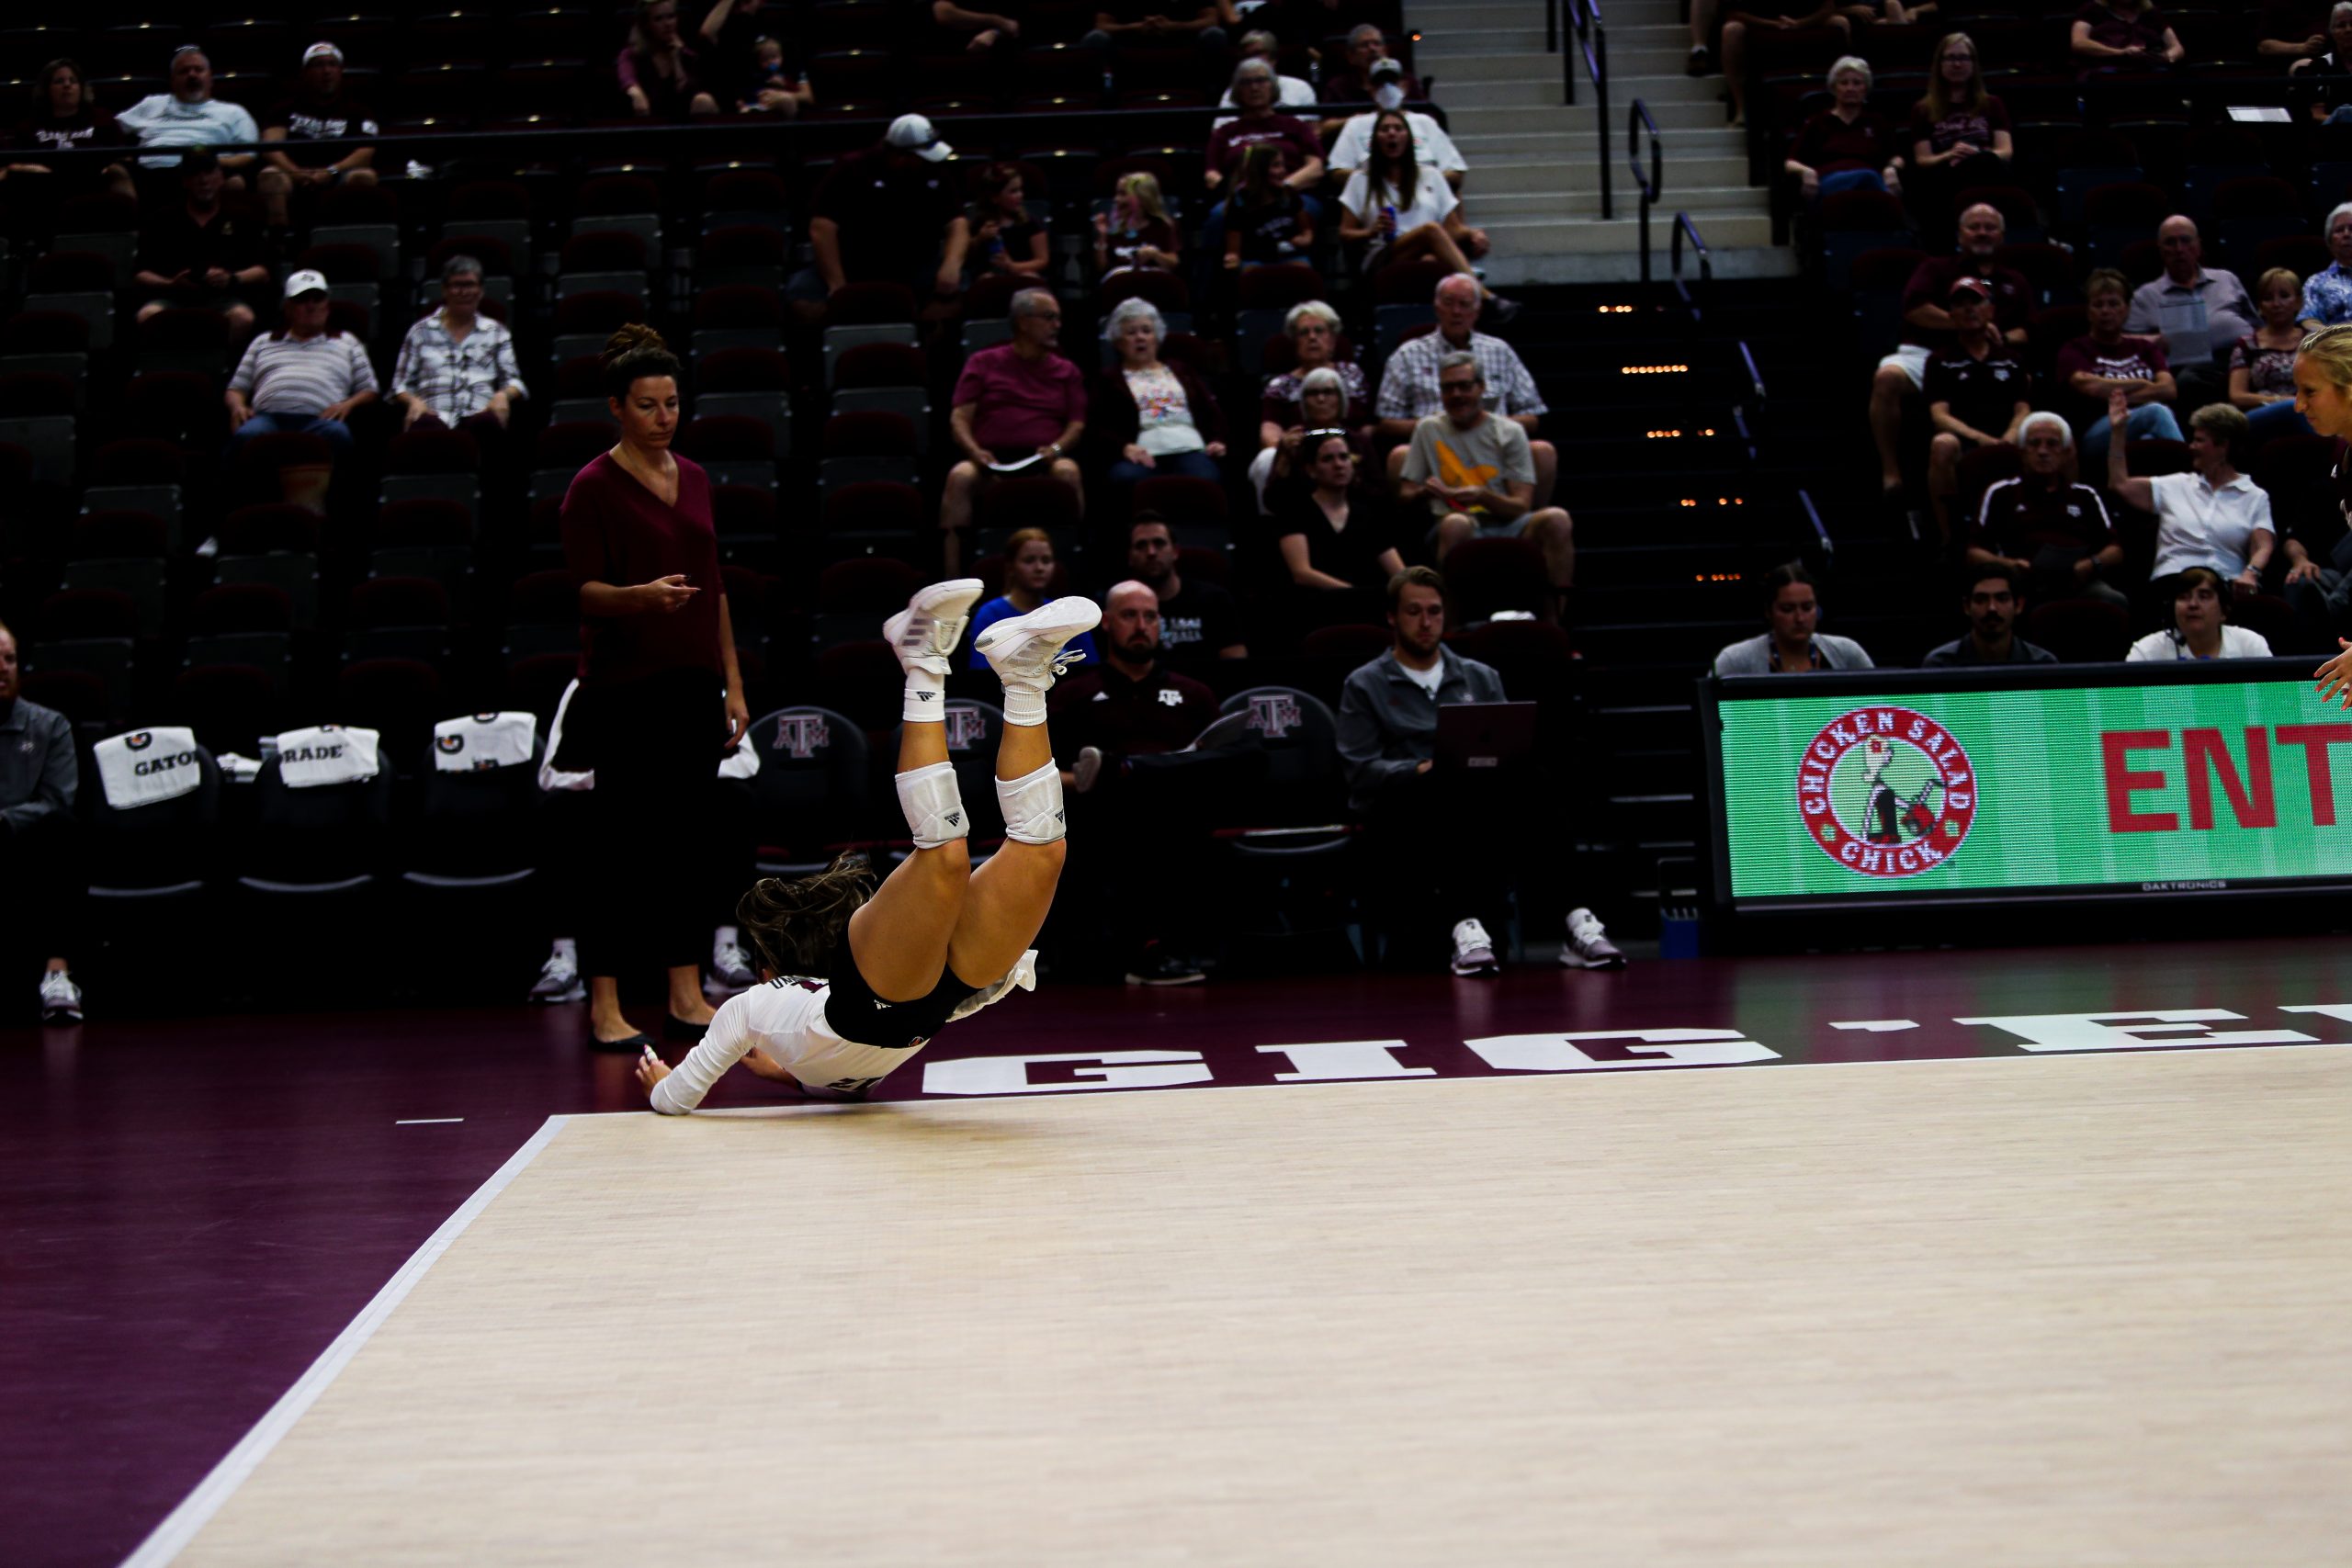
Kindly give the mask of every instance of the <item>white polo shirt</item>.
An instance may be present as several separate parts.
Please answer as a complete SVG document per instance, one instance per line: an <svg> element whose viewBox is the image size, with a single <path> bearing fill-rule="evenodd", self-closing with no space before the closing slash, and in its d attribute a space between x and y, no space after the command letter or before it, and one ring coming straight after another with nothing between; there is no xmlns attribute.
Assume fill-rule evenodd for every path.
<svg viewBox="0 0 2352 1568"><path fill-rule="evenodd" d="M2212 566L2226 580L2245 570L2255 530L2274 531L2268 494L2243 474L2217 489L2194 473L2156 476L2149 480L2158 519L2156 555L2152 575L2157 580L2196 565Z"/></svg>

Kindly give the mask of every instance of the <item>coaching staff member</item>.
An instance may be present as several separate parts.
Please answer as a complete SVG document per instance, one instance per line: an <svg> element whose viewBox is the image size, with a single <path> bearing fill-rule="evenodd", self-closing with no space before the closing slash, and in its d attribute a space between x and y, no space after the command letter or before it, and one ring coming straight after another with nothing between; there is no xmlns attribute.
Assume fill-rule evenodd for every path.
<svg viewBox="0 0 2352 1568"><path fill-rule="evenodd" d="M84 879L73 836L79 771L71 727L64 716L19 695L17 648L11 631L0 624L0 959L11 964L36 940L51 953L40 979L40 998L44 1022L71 1025L82 1021L82 995L59 951L68 943L80 906Z"/></svg>
<svg viewBox="0 0 2352 1568"><path fill-rule="evenodd" d="M692 1039L713 1016L700 991L698 960L710 927L700 896L708 865L703 846L720 754L746 734L749 720L719 571L707 471L669 450L678 423L680 364L651 328L629 324L612 335L602 356L610 409L619 423L621 440L574 476L560 512L567 564L579 583L583 641L579 689L567 719L563 763L595 771L582 935L582 967L590 978L590 1034L597 1048L634 1050L652 1043L622 1016L617 978L624 969L658 963L668 971L669 1033Z"/></svg>

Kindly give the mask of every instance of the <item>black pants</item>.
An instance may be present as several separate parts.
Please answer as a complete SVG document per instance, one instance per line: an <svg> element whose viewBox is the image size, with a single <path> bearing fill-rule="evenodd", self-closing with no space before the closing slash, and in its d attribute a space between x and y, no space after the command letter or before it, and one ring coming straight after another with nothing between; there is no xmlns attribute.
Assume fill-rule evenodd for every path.
<svg viewBox="0 0 2352 1568"><path fill-rule="evenodd" d="M88 878L81 858L77 825L69 819L51 818L21 830L0 829L0 887L8 890L0 899L0 982L22 966L40 964L52 956L76 957Z"/></svg>
<svg viewBox="0 0 2352 1568"><path fill-rule="evenodd" d="M1264 779L1268 759L1254 747L1109 760L1091 792L1070 797L1073 817L1068 859L1057 902L1061 933L1098 965L1125 964L1154 940L1188 953L1199 951L1207 935L1206 894L1216 866L1210 832L1219 822L1247 819L1250 790Z"/></svg>
<svg viewBox="0 0 2352 1568"><path fill-rule="evenodd" d="M1365 827L1364 863L1372 881L1367 900L1391 931L1417 944L1436 928L1476 917L1494 929L1506 910L1511 882L1509 854L1525 854L1529 846L1524 786L1518 769L1478 774L1448 770L1442 765L1426 773L1404 772L1390 776L1359 814Z"/></svg>
<svg viewBox="0 0 2352 1568"><path fill-rule="evenodd" d="M646 682L589 688L595 774L588 848L574 868L579 901L582 970L590 976L615 976L699 964L709 935L709 844L718 787L717 770L725 732L718 678L707 671L669 672Z"/></svg>

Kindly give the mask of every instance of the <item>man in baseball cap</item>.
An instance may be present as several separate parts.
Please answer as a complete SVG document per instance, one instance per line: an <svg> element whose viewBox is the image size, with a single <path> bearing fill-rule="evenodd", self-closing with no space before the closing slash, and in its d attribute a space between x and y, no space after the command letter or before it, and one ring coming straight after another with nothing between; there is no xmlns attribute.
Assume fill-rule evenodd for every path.
<svg viewBox="0 0 2352 1568"><path fill-rule="evenodd" d="M815 265L794 276L786 289L797 313L812 323L821 320L830 296L851 282L895 282L908 286L927 317L936 320L953 312L963 288L964 260L970 234L961 198L962 182L944 164L955 154L925 117L910 113L894 120L878 144L841 158L815 192L808 232Z"/></svg>
<svg viewBox="0 0 2352 1568"><path fill-rule="evenodd" d="M281 328L256 335L247 346L224 394L231 422L230 454L232 459L246 441L266 433L309 434L323 439L337 462L350 454L354 438L346 422L356 408L379 400L379 385L365 348L352 334L328 330L330 306L327 278L317 270L302 269L290 274L284 283ZM322 500L324 471L317 476ZM289 492L286 500L309 500Z"/></svg>
<svg viewBox="0 0 2352 1568"><path fill-rule="evenodd" d="M294 92L262 117L260 141L287 145L266 152L255 182L271 228L283 233L289 224L291 201L310 198L337 185L357 188L376 185L373 147L330 149L314 144L375 136L379 129L368 111L351 97L345 87L344 53L334 42L322 40L305 48Z"/></svg>

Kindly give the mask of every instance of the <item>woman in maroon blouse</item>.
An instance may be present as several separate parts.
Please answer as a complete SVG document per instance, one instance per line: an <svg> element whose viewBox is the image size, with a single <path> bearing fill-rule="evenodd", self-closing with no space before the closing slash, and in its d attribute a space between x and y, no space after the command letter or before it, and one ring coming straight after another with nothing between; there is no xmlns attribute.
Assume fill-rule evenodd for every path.
<svg viewBox="0 0 2352 1568"><path fill-rule="evenodd" d="M1900 154L1893 124L1867 107L1873 78L1869 64L1859 57L1849 55L1834 62L1826 81L1833 99L1832 107L1809 118L1799 131L1783 167L1798 180L1802 196L1809 201L1847 189L1870 188L1900 195Z"/></svg>
<svg viewBox="0 0 2352 1568"><path fill-rule="evenodd" d="M701 852L720 758L749 728L727 602L721 591L708 478L702 467L668 450L679 421L679 363L651 328L631 324L615 333L603 355L610 408L620 423L620 441L576 474L560 513L568 567L579 582L583 646L579 690L567 723L566 759L594 769L594 839L604 859L602 884L583 916L582 967L591 979L591 1039L600 1048L637 1050L653 1043L623 1018L616 978L624 967L658 963L668 971L669 1032L695 1038L713 1014L700 992L698 960L711 924L698 899L710 861Z"/></svg>

